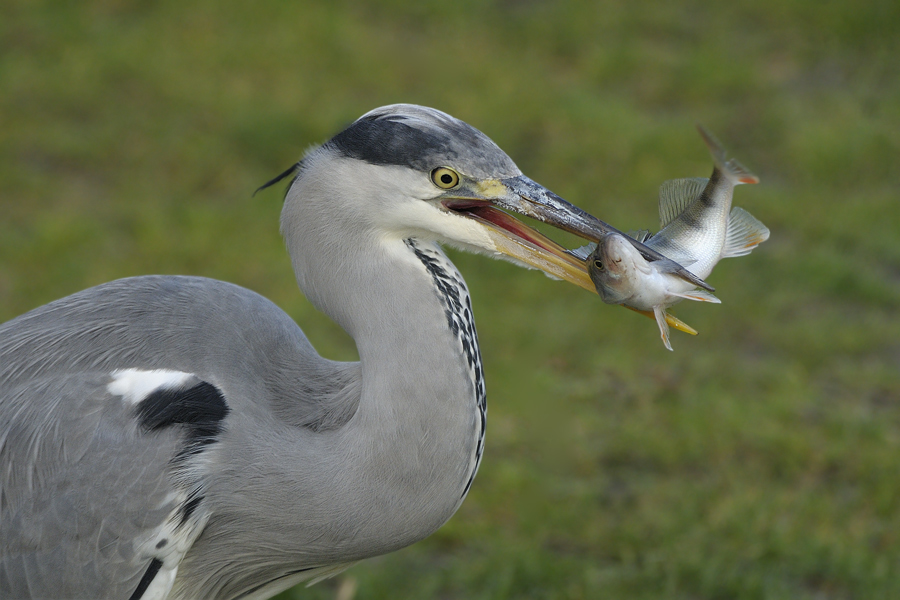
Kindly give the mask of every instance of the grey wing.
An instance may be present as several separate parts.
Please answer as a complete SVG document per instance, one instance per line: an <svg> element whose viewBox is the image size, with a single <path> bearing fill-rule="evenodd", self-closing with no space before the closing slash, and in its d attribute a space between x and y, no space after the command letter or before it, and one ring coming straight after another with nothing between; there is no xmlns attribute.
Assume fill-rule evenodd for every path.
<svg viewBox="0 0 900 600"><path fill-rule="evenodd" d="M321 430L341 426L355 411L359 396L359 363L334 363L319 356L294 321L268 299L239 286L205 278L176 276L143 276L114 281L84 290L40 307L0 325L0 386L27 381L35 376L132 367L148 369L173 369L193 373L225 390L232 401L263 405L291 425Z"/></svg>
<svg viewBox="0 0 900 600"><path fill-rule="evenodd" d="M184 527L184 533L178 531L185 496L171 483L172 460L183 446L184 434L173 427L151 432L136 418L137 404L109 390L114 378L107 372L44 377L14 386L0 387L0 598L137 598L157 579L155 589L184 553L185 539L167 539L199 533Z"/></svg>

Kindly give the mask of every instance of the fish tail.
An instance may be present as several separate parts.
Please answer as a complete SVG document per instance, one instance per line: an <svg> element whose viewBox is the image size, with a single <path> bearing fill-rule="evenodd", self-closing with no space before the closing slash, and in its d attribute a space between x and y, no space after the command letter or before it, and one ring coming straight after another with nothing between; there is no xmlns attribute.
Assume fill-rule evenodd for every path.
<svg viewBox="0 0 900 600"><path fill-rule="evenodd" d="M716 138L706 129L697 123L697 128L706 145L709 149L717 168L730 180L735 184L755 184L759 182L759 178L753 173L734 158L728 159L724 148Z"/></svg>

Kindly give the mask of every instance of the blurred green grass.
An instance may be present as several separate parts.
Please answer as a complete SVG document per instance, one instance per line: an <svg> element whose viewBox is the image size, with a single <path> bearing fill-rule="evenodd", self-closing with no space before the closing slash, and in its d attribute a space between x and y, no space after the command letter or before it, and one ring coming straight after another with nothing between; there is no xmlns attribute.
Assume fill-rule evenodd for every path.
<svg viewBox="0 0 900 600"><path fill-rule="evenodd" d="M735 201L771 227L772 238L746 259L722 262L710 279L723 301L722 306L677 306L675 313L702 332L698 338L675 334L675 353L664 351L653 323L574 288L503 263L452 253L472 290L487 374L490 405L486 458L474 488L455 519L424 543L352 568L359 598L792 598L900 598L900 210L896 201L900 182L900 5L893 1L663 2L509 0L494 2L156 2L11 0L0 9L0 321L77 290L118 277L150 273L200 274L239 283L270 297L296 318L323 354L344 360L356 356L352 341L299 296L277 229L281 195L270 191L251 197L253 189L373 106L402 101L432 105L470 122L496 140L531 177L621 229L656 227L656 188L664 179L707 175L712 166L692 124L702 121L763 183L738 189ZM285 593L285 598L334 598L339 580Z"/></svg>

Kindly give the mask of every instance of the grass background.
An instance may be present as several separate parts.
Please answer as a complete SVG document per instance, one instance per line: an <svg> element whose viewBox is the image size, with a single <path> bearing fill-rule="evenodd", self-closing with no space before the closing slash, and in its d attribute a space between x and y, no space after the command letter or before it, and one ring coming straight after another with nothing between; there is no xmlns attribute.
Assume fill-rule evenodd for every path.
<svg viewBox="0 0 900 600"><path fill-rule="evenodd" d="M270 297L297 319L323 355L353 359L353 342L299 296L276 228L282 195L273 190L251 197L254 189L369 108L400 101L432 105L470 122L496 140L529 176L621 229L656 227L656 188L664 179L708 175L712 164L692 124L702 121L763 183L738 189L735 200L770 227L773 237L746 259L724 261L711 277L723 305L677 306L675 313L702 332L697 339L674 332L675 353L665 352L653 323L570 286L482 257L452 254L471 287L487 374L490 405L486 457L472 492L457 515L438 534L406 550L361 564L336 580L286 593L283 598L332 598L355 587L355 598L649 598L698 599L752 598L867 599L900 597L900 172L900 4L892 0L761 0L662 2L529 0L380 2L87 1L74 3L8 0L0 8L0 321L103 280L146 273L200 274L236 282Z"/></svg>

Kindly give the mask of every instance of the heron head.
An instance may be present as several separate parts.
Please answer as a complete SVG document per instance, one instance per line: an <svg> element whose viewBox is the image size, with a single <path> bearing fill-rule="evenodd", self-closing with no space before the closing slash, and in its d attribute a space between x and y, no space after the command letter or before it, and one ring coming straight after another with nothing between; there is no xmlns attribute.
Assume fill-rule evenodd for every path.
<svg viewBox="0 0 900 600"><path fill-rule="evenodd" d="M328 203L341 202L341 212L331 217L351 221L362 235L425 238L512 261L541 270L551 276L568 281L590 291L595 291L585 262L516 217L523 215L595 242L607 232L618 231L523 175L511 158L483 133L462 121L435 109L406 104L381 107L365 114L298 163L297 169L287 171L284 176L297 172L287 200L294 196L307 203L314 197L324 203L315 210L330 210ZM653 257L664 258L635 241L641 252Z"/></svg>

